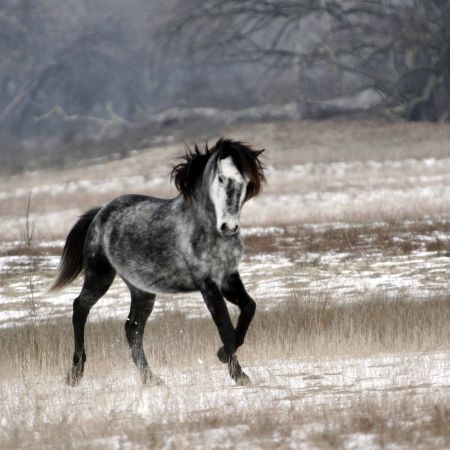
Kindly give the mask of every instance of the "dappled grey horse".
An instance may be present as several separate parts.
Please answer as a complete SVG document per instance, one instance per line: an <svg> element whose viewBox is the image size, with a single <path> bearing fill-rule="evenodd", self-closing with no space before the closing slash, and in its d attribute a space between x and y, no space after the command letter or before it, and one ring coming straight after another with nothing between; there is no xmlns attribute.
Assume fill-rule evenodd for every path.
<svg viewBox="0 0 450 450"><path fill-rule="evenodd" d="M238 265L243 254L243 247L239 232L239 217L243 203L259 193L264 177L263 166L259 158L263 150L257 151L239 142L220 139L213 148L200 151L196 145L193 152L188 149L182 161L172 168L172 178L180 194L171 200L139 195L126 195L118 197L101 208L92 209L81 216L68 234L60 263L58 275L50 290L59 289L69 284L83 271L84 283L80 294L73 303L73 321L75 348L72 366L67 376L67 383L75 387L82 379L86 357L84 342L84 328L90 308L107 292L117 272L126 283L131 293L131 306L125 330L133 361L139 370L145 383L153 378L143 348L143 335L146 322L153 309L156 292L170 293L200 291L218 330L223 345L216 353L221 362L227 363L230 375L236 383L246 383L250 378L242 371L235 352L242 344L255 311L255 303L245 290L238 271ZM235 328L232 324L224 298L239 307L241 311Z"/></svg>

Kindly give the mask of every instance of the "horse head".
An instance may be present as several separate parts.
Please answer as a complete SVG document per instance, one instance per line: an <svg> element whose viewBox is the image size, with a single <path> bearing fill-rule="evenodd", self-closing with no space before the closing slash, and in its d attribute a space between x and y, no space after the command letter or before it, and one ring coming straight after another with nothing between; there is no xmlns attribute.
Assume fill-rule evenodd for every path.
<svg viewBox="0 0 450 450"><path fill-rule="evenodd" d="M263 165L259 158L264 150L254 150L248 146L238 141L220 139L210 150L206 145L203 153L196 145L193 152L188 148L182 162L173 167L172 174L176 187L187 201L195 203L209 213L216 229L222 236L230 236L237 233L239 229L240 212L243 204L248 200L258 194L265 179Z"/></svg>

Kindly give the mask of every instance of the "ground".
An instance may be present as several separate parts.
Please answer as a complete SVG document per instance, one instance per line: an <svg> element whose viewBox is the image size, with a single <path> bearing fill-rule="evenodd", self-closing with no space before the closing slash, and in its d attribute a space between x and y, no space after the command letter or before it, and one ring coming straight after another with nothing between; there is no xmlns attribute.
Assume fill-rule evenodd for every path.
<svg viewBox="0 0 450 450"><path fill-rule="evenodd" d="M123 160L81 162L79 167L22 174L0 180L0 330L2 351L0 391L0 448L350 448L447 448L450 444L449 420L450 374L450 298L448 292L450 245L450 129L449 125L327 121L260 124L227 130L226 136L244 140L259 148L266 147L267 185L259 198L251 200L243 209L242 228L246 252L241 268L242 278L259 307L247 341L238 356L254 382L249 386L235 387L215 355L220 341L199 294L159 296L146 333L145 343L153 370L162 379L160 384L142 387L126 350L123 326L129 304L127 289L119 279L92 311L87 331L88 364L82 384L74 390L62 383L71 358L71 305L81 281L53 296L44 293L55 273L65 234L81 212L123 193L144 193L162 196L176 195L169 181L170 162L184 151L182 143L135 153Z"/></svg>

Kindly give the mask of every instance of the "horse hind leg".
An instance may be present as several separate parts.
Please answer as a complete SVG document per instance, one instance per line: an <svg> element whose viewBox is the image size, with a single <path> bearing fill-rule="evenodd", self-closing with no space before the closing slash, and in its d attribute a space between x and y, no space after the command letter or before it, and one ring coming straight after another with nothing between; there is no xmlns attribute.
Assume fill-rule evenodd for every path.
<svg viewBox="0 0 450 450"><path fill-rule="evenodd" d="M156 295L152 293L148 293L140 290L128 284L131 295L131 303L129 316L125 324L125 333L131 353L132 360L138 369L141 375L144 384L156 380L150 369L143 347L143 336L146 322L152 311Z"/></svg>
<svg viewBox="0 0 450 450"><path fill-rule="evenodd" d="M85 277L82 289L80 294L75 300L73 304L73 315L72 319L74 334L74 351L72 365L67 374L66 379L66 383L70 386L74 387L78 385L82 378L84 371L84 367L86 360L86 355L84 341L84 331L87 318L92 307L107 291L111 285L114 279L115 271L105 259L101 258L94 262L91 260L89 265L84 269Z"/></svg>

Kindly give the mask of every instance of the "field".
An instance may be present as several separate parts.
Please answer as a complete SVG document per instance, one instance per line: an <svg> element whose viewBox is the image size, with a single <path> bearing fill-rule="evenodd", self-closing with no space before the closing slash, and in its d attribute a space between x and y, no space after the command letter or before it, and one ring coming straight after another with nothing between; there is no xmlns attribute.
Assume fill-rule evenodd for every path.
<svg viewBox="0 0 450 450"><path fill-rule="evenodd" d="M161 382L143 387L128 355L123 328L130 304L126 287L119 279L92 310L87 327L87 366L82 384L73 390L63 383L72 352L71 308L81 282L50 296L44 292L55 273L66 232L81 212L123 193L143 193L165 197L176 194L168 176L171 162L183 152L183 143L133 153L128 158L109 161L81 161L78 167L29 173L0 179L0 375L0 448L8 448L121 448L263 448L347 448L449 448L450 442L450 297L450 125L326 121L320 122L259 124L227 130L226 135L266 148L267 183L262 194L243 208L242 223L246 252L241 269L242 279L259 307L245 344L239 351L239 360L253 381L250 386L235 386L214 354L221 343L200 294L159 296L146 330L145 345L152 369ZM238 311L229 306L234 319Z"/></svg>

